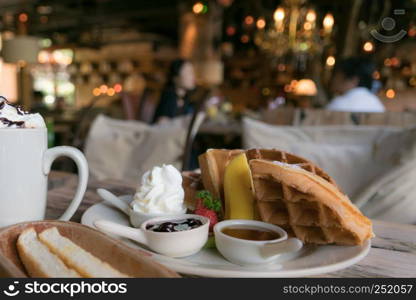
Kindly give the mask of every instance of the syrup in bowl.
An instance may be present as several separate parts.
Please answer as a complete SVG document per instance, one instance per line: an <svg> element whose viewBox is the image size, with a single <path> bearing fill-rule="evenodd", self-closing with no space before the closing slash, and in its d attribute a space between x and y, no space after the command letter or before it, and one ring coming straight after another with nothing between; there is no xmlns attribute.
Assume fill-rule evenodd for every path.
<svg viewBox="0 0 416 300"><path fill-rule="evenodd" d="M246 226L231 226L223 229L220 231L223 233L234 238L252 241L268 241L278 239L282 237L279 233L275 231L269 230L265 228Z"/></svg>
<svg viewBox="0 0 416 300"><path fill-rule="evenodd" d="M239 265L259 265L273 263L279 258L281 254L298 251L303 245L301 241L295 238L288 238L287 233L283 228L269 223L254 220L236 219L232 219L219 222L214 227L215 241L217 249L226 259L232 263Z"/></svg>

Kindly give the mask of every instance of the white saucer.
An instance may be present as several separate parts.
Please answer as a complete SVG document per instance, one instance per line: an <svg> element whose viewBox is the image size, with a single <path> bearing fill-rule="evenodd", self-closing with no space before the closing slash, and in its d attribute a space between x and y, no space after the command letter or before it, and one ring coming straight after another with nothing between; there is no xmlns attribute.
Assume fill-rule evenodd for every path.
<svg viewBox="0 0 416 300"><path fill-rule="evenodd" d="M284 256L277 262L273 264L265 266L245 267L233 264L224 259L216 249L204 249L194 255L184 258L171 258L155 253L132 241L117 237L133 247L144 250L150 254L153 259L171 269L183 274L210 277L302 277L332 272L346 268L356 263L367 255L371 247L370 239L361 246L307 246L298 253ZM127 216L115 208L103 203L98 203L86 210L82 217L82 224L95 228L93 222L98 219L104 219L125 225L129 225L129 221ZM127 202L131 202L132 196L122 196L121 199Z"/></svg>

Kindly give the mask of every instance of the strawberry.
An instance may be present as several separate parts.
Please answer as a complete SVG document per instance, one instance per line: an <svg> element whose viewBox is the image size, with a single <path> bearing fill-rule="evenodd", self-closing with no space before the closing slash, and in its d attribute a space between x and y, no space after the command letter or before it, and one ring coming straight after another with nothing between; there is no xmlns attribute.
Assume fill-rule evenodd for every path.
<svg viewBox="0 0 416 300"><path fill-rule="evenodd" d="M216 212L212 210L205 208L197 208L194 212L195 214L206 217L210 220L210 224L209 227L210 231L212 231L213 227L217 222L218 224L218 218Z"/></svg>
<svg viewBox="0 0 416 300"><path fill-rule="evenodd" d="M217 222L218 224L218 218L219 214L221 211L221 202L217 199L213 197L209 191L204 190L197 192L196 208L194 212L195 214L207 217L210 221L210 230L211 232L213 227Z"/></svg>

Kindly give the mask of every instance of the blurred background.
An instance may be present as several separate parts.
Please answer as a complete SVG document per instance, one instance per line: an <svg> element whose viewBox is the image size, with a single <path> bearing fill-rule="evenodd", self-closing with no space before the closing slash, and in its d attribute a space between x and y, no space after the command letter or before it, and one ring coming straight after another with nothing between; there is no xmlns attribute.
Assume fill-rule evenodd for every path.
<svg viewBox="0 0 416 300"><path fill-rule="evenodd" d="M140 121L149 124L159 122L162 117L172 117L197 111L202 101L208 117L202 131L206 137L200 140L199 152L214 146L233 147L241 146L238 121L242 114L255 114L280 108L307 109L324 109L337 94L331 85L337 63L348 57L357 57L374 65L371 72L372 82L368 88L381 102L387 112L411 112L416 110L416 0L345 0L341 1L323 0L212 0L208 1L166 0L141 1L129 0L0 0L0 94L30 110L41 112L47 119L51 145L68 144L83 147L90 126L96 115L103 113L115 119ZM278 123L292 118L285 113Z"/></svg>

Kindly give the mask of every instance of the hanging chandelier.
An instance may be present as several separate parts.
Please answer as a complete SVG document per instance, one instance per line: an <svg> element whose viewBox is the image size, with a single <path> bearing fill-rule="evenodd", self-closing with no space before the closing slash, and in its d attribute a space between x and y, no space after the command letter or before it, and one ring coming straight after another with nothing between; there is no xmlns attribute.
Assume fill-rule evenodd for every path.
<svg viewBox="0 0 416 300"><path fill-rule="evenodd" d="M318 17L316 11L306 5L306 0L286 0L283 6L277 7L273 14L272 21L267 24L264 18L260 18L256 23L258 30L255 35L254 41L259 48L272 55L278 57L284 56L289 53L298 54L306 53L311 54L321 53L325 46L330 44L334 23L334 16L328 12L323 19L322 23L318 23Z"/></svg>

